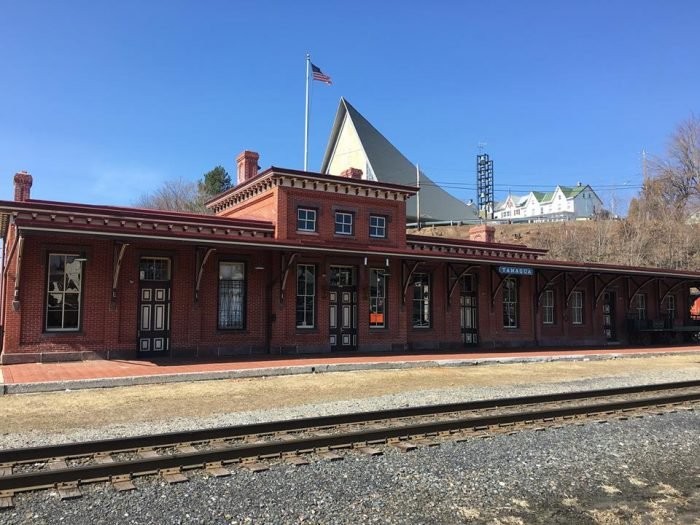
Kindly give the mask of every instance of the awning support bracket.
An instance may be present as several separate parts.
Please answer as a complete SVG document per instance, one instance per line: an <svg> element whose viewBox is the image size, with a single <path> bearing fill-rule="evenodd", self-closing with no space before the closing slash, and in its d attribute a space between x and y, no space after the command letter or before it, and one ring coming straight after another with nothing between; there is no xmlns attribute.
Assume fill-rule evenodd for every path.
<svg viewBox="0 0 700 525"><path fill-rule="evenodd" d="M195 291L195 302L198 302L199 298L199 293L204 270L206 263L208 259L216 250L216 248L198 248L197 251L197 271ZM203 257L202 254L202 250L205 250Z"/></svg>
<svg viewBox="0 0 700 525"><path fill-rule="evenodd" d="M287 281L291 268L299 254L298 251L290 254L286 261L284 260L288 257L283 256L282 261L282 277L280 289L280 303L284 303L284 297L286 286Z"/></svg>
<svg viewBox="0 0 700 525"><path fill-rule="evenodd" d="M113 268L112 289L111 300L113 304L116 301L117 297L118 282L120 274L121 266L126 248L129 246L129 243L115 243L113 253Z"/></svg>

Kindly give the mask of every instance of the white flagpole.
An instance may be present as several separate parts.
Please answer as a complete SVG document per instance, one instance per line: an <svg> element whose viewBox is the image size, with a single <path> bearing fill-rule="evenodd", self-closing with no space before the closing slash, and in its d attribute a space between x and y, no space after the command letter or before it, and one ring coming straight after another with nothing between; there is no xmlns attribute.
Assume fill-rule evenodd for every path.
<svg viewBox="0 0 700 525"><path fill-rule="evenodd" d="M306 58L306 93L305 102L306 100L305 109L305 127L304 150L304 171L307 171L308 167L308 148L309 126L309 82L310 60L310 54L307 53Z"/></svg>
<svg viewBox="0 0 700 525"><path fill-rule="evenodd" d="M417 215L416 219L417 225L417 229L419 230L421 229L420 218L420 191L418 191L416 195ZM420 190L420 171L419 166L420 165L416 164L416 187Z"/></svg>

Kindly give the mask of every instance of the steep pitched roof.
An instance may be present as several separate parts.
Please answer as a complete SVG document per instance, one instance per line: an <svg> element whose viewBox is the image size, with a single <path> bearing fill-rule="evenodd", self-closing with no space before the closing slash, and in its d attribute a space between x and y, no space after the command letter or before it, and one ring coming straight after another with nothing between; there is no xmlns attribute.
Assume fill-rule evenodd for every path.
<svg viewBox="0 0 700 525"><path fill-rule="evenodd" d="M583 191L587 186L580 186L572 187L562 186L558 186L567 199L570 199L575 197Z"/></svg>
<svg viewBox="0 0 700 525"><path fill-rule="evenodd" d="M346 100L341 98L321 168L321 173L338 175L344 170L351 167L363 169L363 177L381 182L415 186L416 178L416 167ZM421 220L435 221L452 220L475 220L479 217L475 206L466 204L444 190L421 171L420 176L420 204ZM416 199L412 199L407 202L407 217L409 221L416 220Z"/></svg>

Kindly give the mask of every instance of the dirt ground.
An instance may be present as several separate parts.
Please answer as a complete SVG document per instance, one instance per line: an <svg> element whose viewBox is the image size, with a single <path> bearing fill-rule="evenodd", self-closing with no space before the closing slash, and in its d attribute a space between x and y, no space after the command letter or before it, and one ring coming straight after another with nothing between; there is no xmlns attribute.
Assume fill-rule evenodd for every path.
<svg viewBox="0 0 700 525"><path fill-rule="evenodd" d="M480 366L344 372L262 378L206 381L31 394L8 395L0 397L1 433L11 433L29 431L55 431L123 423L161 421L179 417L195 417L318 403L367 398L403 392L470 387L480 387L563 382L600 377L626 376L663 370L700 370L700 355L678 355L672 356L595 361L507 364Z"/></svg>

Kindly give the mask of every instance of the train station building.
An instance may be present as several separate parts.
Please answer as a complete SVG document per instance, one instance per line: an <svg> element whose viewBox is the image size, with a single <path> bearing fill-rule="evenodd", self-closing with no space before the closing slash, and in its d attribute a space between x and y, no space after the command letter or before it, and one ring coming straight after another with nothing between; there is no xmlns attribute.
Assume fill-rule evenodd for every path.
<svg viewBox="0 0 700 525"><path fill-rule="evenodd" d="M105 358L220 358L233 355L344 352L398 352L479 348L624 345L633 342L684 342L700 330L689 312L700 282L698 272L616 266L547 260L545 250L494 242L494 229L486 224L472 227L470 240L406 234L407 203L417 195L417 187L363 179L361 170L350 168L338 176L271 167L258 173L258 154L247 150L238 156L237 185L208 202L212 214L195 214L31 199L32 176L21 171L14 176L14 201L0 201L0 232L4 240L2 294L2 364Z"/></svg>

